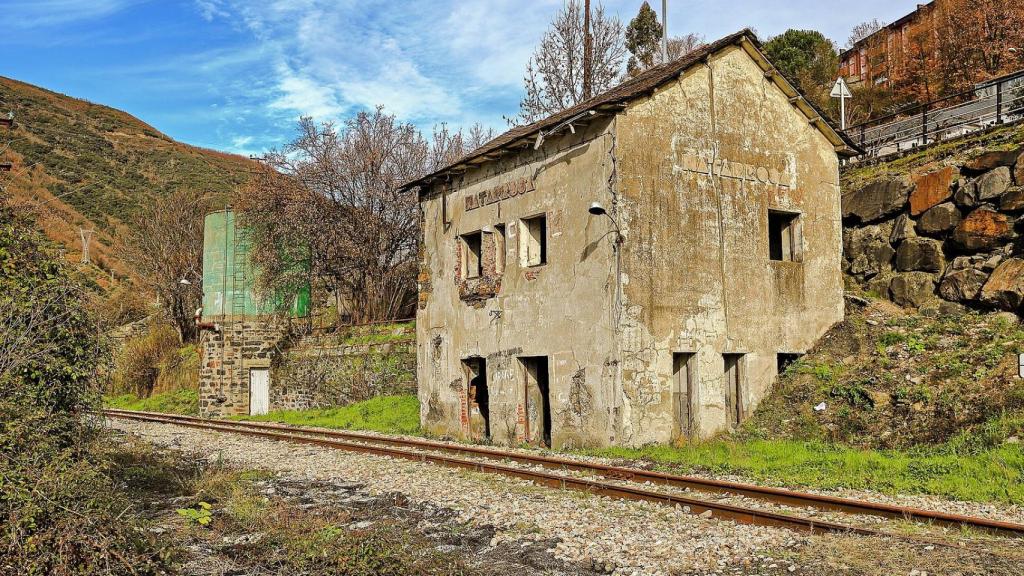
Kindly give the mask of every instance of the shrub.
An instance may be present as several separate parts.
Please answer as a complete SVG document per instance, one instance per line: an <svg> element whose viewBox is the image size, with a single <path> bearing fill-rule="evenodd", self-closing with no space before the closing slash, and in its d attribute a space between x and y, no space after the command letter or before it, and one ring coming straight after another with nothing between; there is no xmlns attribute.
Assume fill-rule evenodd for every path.
<svg viewBox="0 0 1024 576"><path fill-rule="evenodd" d="M29 222L17 217L0 200L0 517L4 518L5 537L0 540L0 574L54 575L89 574L148 574L158 572L163 561L158 548L137 525L137 518L128 512L132 507L108 475L102 451L105 433L89 416L100 398L95 375L105 355L96 323L83 305L82 290Z"/></svg>
<svg viewBox="0 0 1024 576"><path fill-rule="evenodd" d="M177 333L173 327L165 324L155 324L144 333L127 341L117 356L113 376L113 393L130 393L141 398L149 397L156 387L163 367L177 365L180 358L178 351L179 343Z"/></svg>

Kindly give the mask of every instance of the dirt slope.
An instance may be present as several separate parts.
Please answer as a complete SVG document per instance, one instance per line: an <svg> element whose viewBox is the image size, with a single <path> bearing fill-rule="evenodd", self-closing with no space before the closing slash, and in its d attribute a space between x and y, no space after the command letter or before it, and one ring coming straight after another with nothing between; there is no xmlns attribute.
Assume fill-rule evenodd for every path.
<svg viewBox="0 0 1024 576"><path fill-rule="evenodd" d="M0 184L20 209L34 211L45 234L66 247L68 260L78 261L81 254L79 228L95 230L96 236L90 247L93 265L82 270L101 287L109 285L111 273L119 277L130 277L130 272L116 256L117 234L131 224L139 208L154 198L180 187L196 187L219 201L226 199L232 190L246 179L253 164L247 158L179 143L125 112L60 94L0 76L0 114L14 113L16 125L12 131L0 126L0 162L12 162L15 168L9 173L0 173Z"/></svg>

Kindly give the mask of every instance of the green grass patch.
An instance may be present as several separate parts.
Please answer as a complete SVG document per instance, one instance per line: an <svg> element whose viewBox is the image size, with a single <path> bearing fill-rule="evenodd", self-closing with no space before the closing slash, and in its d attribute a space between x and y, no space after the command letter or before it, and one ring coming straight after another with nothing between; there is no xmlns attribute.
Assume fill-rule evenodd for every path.
<svg viewBox="0 0 1024 576"><path fill-rule="evenodd" d="M257 416L236 416L231 419L282 422L286 424L317 427L372 431L396 434L420 434L418 397L411 395L399 395L378 397L341 407L320 409L279 411Z"/></svg>
<svg viewBox="0 0 1024 576"><path fill-rule="evenodd" d="M179 389L172 391L153 395L148 398L139 398L131 394L105 397L104 404L110 408L189 415L198 415L198 391L188 389Z"/></svg>
<svg viewBox="0 0 1024 576"><path fill-rule="evenodd" d="M585 451L589 455L636 460L649 460L666 469L737 475L756 481L822 489L867 489L890 494L929 494L958 500L1002 502L1024 504L1024 453L1019 445L1004 445L973 454L958 453L952 446L904 451L847 448L840 445L786 440L755 440L743 441L714 440L682 447L654 446L633 449L617 447Z"/></svg>

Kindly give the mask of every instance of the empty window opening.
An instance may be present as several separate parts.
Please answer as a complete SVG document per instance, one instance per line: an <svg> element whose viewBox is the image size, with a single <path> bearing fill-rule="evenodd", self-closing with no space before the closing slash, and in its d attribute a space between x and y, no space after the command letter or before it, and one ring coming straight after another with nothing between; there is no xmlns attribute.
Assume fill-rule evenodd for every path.
<svg viewBox="0 0 1024 576"><path fill-rule="evenodd" d="M499 275L503 273L506 263L506 226L503 224L494 225L494 231L493 238L495 254L495 273Z"/></svg>
<svg viewBox="0 0 1024 576"><path fill-rule="evenodd" d="M541 216L521 220L520 241L520 254L523 267L527 267L543 265L547 262L547 247L546 216Z"/></svg>
<svg viewBox="0 0 1024 576"><path fill-rule="evenodd" d="M723 354L724 366L725 401L728 422L730 426L738 426L743 418L743 393L744 387L743 360L744 354Z"/></svg>
<svg viewBox="0 0 1024 576"><path fill-rule="evenodd" d="M482 232L477 232L470 234L462 235L463 247L463 251L462 265L464 278L476 278L481 276L483 271L482 267L483 261L481 257L482 237Z"/></svg>
<svg viewBox="0 0 1024 576"><path fill-rule="evenodd" d="M768 215L769 249L770 260L781 261L798 261L798 214L786 212L782 212L769 210Z"/></svg>
<svg viewBox="0 0 1024 576"><path fill-rule="evenodd" d="M476 357L463 360L464 367L468 383L469 418L471 438L485 440L490 438L489 392L487 385L486 362L483 358Z"/></svg>
<svg viewBox="0 0 1024 576"><path fill-rule="evenodd" d="M799 360L802 354L796 353L777 353L777 371L778 375L782 375L787 370L790 365Z"/></svg>
<svg viewBox="0 0 1024 576"><path fill-rule="evenodd" d="M695 353L674 353L673 358L673 395L675 411L676 433L676 439L692 437L694 429L694 411L696 392L694 373Z"/></svg>
<svg viewBox="0 0 1024 576"><path fill-rule="evenodd" d="M525 433L527 442L546 447L551 447L551 417L548 361L547 357L527 357L519 359L523 366L525 379L526 427Z"/></svg>

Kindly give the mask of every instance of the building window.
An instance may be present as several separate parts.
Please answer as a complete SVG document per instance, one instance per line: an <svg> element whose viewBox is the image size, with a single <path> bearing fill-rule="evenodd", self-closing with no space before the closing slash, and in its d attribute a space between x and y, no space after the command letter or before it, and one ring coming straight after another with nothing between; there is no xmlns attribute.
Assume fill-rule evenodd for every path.
<svg viewBox="0 0 1024 576"><path fill-rule="evenodd" d="M494 243L495 257L494 265L495 269L495 274L499 275L503 273L506 263L506 228L505 224L498 224L494 226L494 234L493 239Z"/></svg>
<svg viewBox="0 0 1024 576"><path fill-rule="evenodd" d="M781 353L777 353L777 373L780 377L790 366L801 358L802 354L796 353Z"/></svg>
<svg viewBox="0 0 1024 576"><path fill-rule="evenodd" d="M799 261L799 233L798 229L799 215L794 213L769 210L768 215L769 256L772 261Z"/></svg>
<svg viewBox="0 0 1024 576"><path fill-rule="evenodd" d="M725 405L728 424L734 427L739 425L742 421L744 413L743 399L744 381L745 377L743 363L744 354L723 354L724 372Z"/></svg>
<svg viewBox="0 0 1024 576"><path fill-rule="evenodd" d="M462 267L463 277L468 279L480 277L482 274L482 267L483 261L481 257L482 237L482 233L478 231L473 233L461 236L462 244Z"/></svg>
<svg viewBox="0 0 1024 576"><path fill-rule="evenodd" d="M524 267L540 266L547 263L547 241L546 218L543 214L535 217L521 220L520 233L520 254L521 262Z"/></svg>

